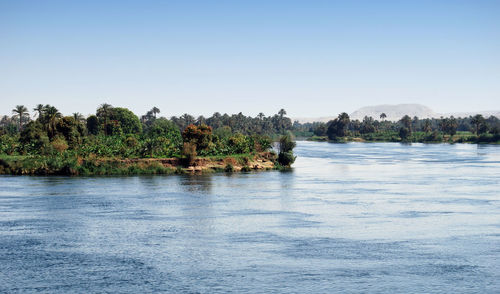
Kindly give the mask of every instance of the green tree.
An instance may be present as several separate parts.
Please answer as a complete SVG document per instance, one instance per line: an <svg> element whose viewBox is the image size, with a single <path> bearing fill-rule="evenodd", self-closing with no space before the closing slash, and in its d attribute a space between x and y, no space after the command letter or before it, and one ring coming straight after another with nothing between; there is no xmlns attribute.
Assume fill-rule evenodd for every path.
<svg viewBox="0 0 500 294"><path fill-rule="evenodd" d="M86 121L87 129L89 133L89 134L96 135L99 133L99 123L98 119L96 115L92 115L88 117Z"/></svg>
<svg viewBox="0 0 500 294"><path fill-rule="evenodd" d="M156 119L157 116L156 116L159 112L160 114L160 109L156 107L153 107L151 110L152 113L155 119Z"/></svg>
<svg viewBox="0 0 500 294"><path fill-rule="evenodd" d="M400 130L400 136L402 139L406 139L410 137L412 133L412 119L407 115L406 115L401 118L400 122L403 126L403 133L401 132L401 128ZM401 135L402 133L405 137L403 138Z"/></svg>
<svg viewBox="0 0 500 294"><path fill-rule="evenodd" d="M426 133L430 133L432 131L432 127L431 120L429 119L425 119L423 123L422 130L422 131Z"/></svg>
<svg viewBox="0 0 500 294"><path fill-rule="evenodd" d="M327 136L332 140L336 139L338 137L345 137L347 134L347 127L350 122L350 119L348 114L344 112L343 112L334 120L329 122L328 125Z"/></svg>
<svg viewBox="0 0 500 294"><path fill-rule="evenodd" d="M296 144L297 143L293 141L291 134L281 136L278 143L278 148L279 152L278 157L278 162L283 166L287 166L287 167L291 166L294 162L296 158L293 154L293 149L295 148Z"/></svg>
<svg viewBox="0 0 500 294"><path fill-rule="evenodd" d="M452 136L456 134L458 125L457 120L452 116L449 118L442 118L440 122L440 128L443 132Z"/></svg>
<svg viewBox="0 0 500 294"><path fill-rule="evenodd" d="M58 120L61 118L61 114L58 110L58 109L53 106L47 104L44 107L42 119L43 124L44 122L44 127L47 131L48 136L52 139L56 134L56 128Z"/></svg>
<svg viewBox="0 0 500 294"><path fill-rule="evenodd" d="M139 119L133 112L126 108L115 107L110 111L109 120L118 122L118 126L120 127L124 134L139 134L142 130L142 126Z"/></svg>
<svg viewBox="0 0 500 294"><path fill-rule="evenodd" d="M75 112L74 114L73 112L73 117L75 121L75 122L80 123L86 121L84 117L81 113L77 112Z"/></svg>
<svg viewBox="0 0 500 294"><path fill-rule="evenodd" d="M19 130L22 130L23 122L23 117L27 115L29 115L28 110L24 105L17 105L12 111L13 114L18 116L19 118Z"/></svg>
<svg viewBox="0 0 500 294"><path fill-rule="evenodd" d="M486 128L484 127L485 123L485 121L484 117L480 114L476 114L475 116L471 118L471 122L475 127L475 131L476 135L479 135L483 129L485 131Z"/></svg>
<svg viewBox="0 0 500 294"><path fill-rule="evenodd" d="M36 113L37 111L37 115L39 119L42 117L44 109L44 105L42 104L36 104L38 105L34 108L33 109Z"/></svg>
<svg viewBox="0 0 500 294"><path fill-rule="evenodd" d="M405 127L401 127L399 131L399 135L403 141L408 141L411 135L411 132L409 128Z"/></svg>
<svg viewBox="0 0 500 294"><path fill-rule="evenodd" d="M192 124L185 128L182 134L183 141L189 143L195 144L197 150L200 151L207 149L211 145L213 136L212 133L212 129L210 126L204 125L197 126Z"/></svg>
<svg viewBox="0 0 500 294"><path fill-rule="evenodd" d="M40 122L36 121L30 121L23 130L20 135L19 142L21 143L21 147L22 151L31 154L45 154L50 152L50 148L49 139Z"/></svg>
<svg viewBox="0 0 500 294"><path fill-rule="evenodd" d="M56 127L58 134L63 136L65 140L69 145L70 147L74 148L78 146L81 142L82 133L80 128L79 130L80 122L76 121L73 116L65 116L58 120Z"/></svg>
<svg viewBox="0 0 500 294"><path fill-rule="evenodd" d="M108 135L108 126L111 114L113 107L112 105L106 103L102 103L99 107L96 112L96 115L99 120L100 124L102 124L105 135Z"/></svg>

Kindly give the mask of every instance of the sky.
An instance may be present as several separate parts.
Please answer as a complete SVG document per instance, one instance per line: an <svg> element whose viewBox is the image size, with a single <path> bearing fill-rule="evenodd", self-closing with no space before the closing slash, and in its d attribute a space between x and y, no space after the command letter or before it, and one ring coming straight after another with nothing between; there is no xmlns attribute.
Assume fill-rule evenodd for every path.
<svg viewBox="0 0 500 294"><path fill-rule="evenodd" d="M0 0L0 114L10 114L14 105L23 104L31 110L38 103L54 105L65 114L76 112L91 114L102 102L129 108L139 116L156 105L166 117L186 113L209 116L215 112L238 113L255 116L261 111L270 116L283 107L291 117L334 116L343 111L349 113L363 106L383 104L418 103L428 106L437 112L500 110L500 1L425 1L315 1L271 1L189 1L48 1Z"/></svg>

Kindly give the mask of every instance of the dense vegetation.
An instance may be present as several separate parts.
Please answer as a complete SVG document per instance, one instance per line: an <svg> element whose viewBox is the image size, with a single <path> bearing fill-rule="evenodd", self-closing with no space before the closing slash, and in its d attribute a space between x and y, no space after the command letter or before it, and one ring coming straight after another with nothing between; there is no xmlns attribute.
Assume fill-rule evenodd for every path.
<svg viewBox="0 0 500 294"><path fill-rule="evenodd" d="M149 158L179 158L186 166L194 164L197 157L211 157L247 154L249 155L271 151L273 140L285 134L281 141L288 144L286 149L279 148L279 153L276 157L279 164L290 167L294 159L292 151L293 146L289 132L292 128L292 124L285 111L281 109L278 114L268 117L261 113L255 118L245 116L240 113L232 116L216 113L207 119L201 116L196 119L188 114L168 119L157 115L161 112L156 106L140 118L128 109L104 104L100 105L95 114L85 117L78 113L65 117L54 106L38 104L33 110L35 114L32 118L27 108L21 104L12 110L13 116L4 116L0 121L0 173L8 168L11 173L23 173L23 168L27 168L27 173L81 173L85 174L104 173L112 159ZM152 169L152 173L171 173L156 165L145 169ZM21 164L20 172L12 172L15 159L17 164ZM126 166L126 171L122 170L116 173L135 173ZM95 166L96 162L100 162L98 171Z"/></svg>
<svg viewBox="0 0 500 294"><path fill-rule="evenodd" d="M500 143L500 120L496 117L492 116L485 118L480 114L464 118L456 118L452 116L448 118L430 119L419 119L417 116L412 118L407 115L403 116L398 122L385 121L386 115L382 113L379 121L370 117L365 117L362 121L350 119L348 113L340 113L337 118L326 123L317 122L301 124L296 121L293 125L294 133L299 136L309 137L313 140L319 140L339 142L356 140L369 141L402 142L441 142L484 143Z"/></svg>
<svg viewBox="0 0 500 294"><path fill-rule="evenodd" d="M38 104L33 110L33 117L25 106L19 105L12 110L12 116L3 116L0 120L0 173L29 174L113 174L168 173L179 171L177 164L185 166L195 166L198 158L221 158L231 156L244 160L241 167L247 168L252 158L259 161L272 160L278 168L290 166L294 161L293 149L295 145L291 135L317 140L337 142L354 141L500 143L500 120L493 116L485 118L481 115L460 118L420 119L406 115L396 122L385 120L386 116L382 113L378 120L367 116L362 121L350 119L348 113L340 113L337 118L326 123L317 122L301 124L290 120L283 109L273 116L266 116L261 112L255 117L246 116L241 113L233 115L216 113L207 118L200 116L196 118L188 114L168 119L159 115L160 109L154 107L140 118L128 109L104 104L100 105L95 114L85 117L78 113L65 117L54 106ZM175 158L174 169L157 161L125 161L129 159L144 159L149 158ZM222 168L228 171L235 170L235 159ZM255 155L268 152L264 157L257 159ZM276 142L277 155L273 150L273 142Z"/></svg>

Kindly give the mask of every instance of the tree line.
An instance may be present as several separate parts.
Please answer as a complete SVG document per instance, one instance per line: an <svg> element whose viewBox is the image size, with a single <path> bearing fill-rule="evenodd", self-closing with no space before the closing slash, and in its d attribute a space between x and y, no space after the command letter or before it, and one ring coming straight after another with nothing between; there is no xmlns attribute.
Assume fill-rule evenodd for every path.
<svg viewBox="0 0 500 294"><path fill-rule="evenodd" d="M301 124L295 121L293 125L295 132L318 137L328 138L329 140L336 141L342 140L347 137L359 137L367 140L380 141L439 142L441 141L486 142L495 142L499 140L500 128L500 119L494 116L486 118L479 114L463 118L447 117L428 119L420 119L416 116L412 118L407 115L403 116L399 121L387 121L385 113L381 113L378 120L371 117L365 116L363 120L351 120L348 114L344 112L339 114L338 117L326 123L318 122Z"/></svg>
<svg viewBox="0 0 500 294"><path fill-rule="evenodd" d="M161 112L159 108L153 107L145 114L139 117L127 108L117 107L105 103L96 108L96 113L85 117L79 113L65 116L54 106L41 104L34 106L32 116L26 106L19 105L12 109L12 116L3 116L0 120L0 154L51 155L58 155L71 153L76 156L86 157L90 156L105 157L176 157L210 156L251 153L271 150L273 139L290 133L293 124L283 108L274 116L266 116L261 112L255 117L246 116L241 113L232 115L216 113L210 117L200 116L196 118L188 114L167 118L158 116ZM283 156L282 165L291 165L294 154ZM283 152L292 152L288 145ZM281 140L291 141L290 135Z"/></svg>

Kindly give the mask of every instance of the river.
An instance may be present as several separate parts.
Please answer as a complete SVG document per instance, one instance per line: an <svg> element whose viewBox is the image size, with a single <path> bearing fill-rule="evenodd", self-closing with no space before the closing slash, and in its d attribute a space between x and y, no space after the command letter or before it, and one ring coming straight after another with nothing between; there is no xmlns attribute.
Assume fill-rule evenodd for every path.
<svg viewBox="0 0 500 294"><path fill-rule="evenodd" d="M196 176L70 177L0 176L0 293L365 293L500 293L500 146L461 144L433 144L363 143L336 144L313 142L299 142L295 151L298 157L291 172L274 171Z"/></svg>

